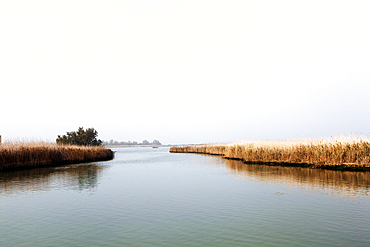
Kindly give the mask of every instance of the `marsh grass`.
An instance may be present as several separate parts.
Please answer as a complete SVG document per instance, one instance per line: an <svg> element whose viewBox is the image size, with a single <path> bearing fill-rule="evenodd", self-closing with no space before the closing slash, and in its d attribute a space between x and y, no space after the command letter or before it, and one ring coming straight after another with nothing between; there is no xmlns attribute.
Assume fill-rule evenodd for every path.
<svg viewBox="0 0 370 247"><path fill-rule="evenodd" d="M44 142L6 142L0 146L0 171L18 170L36 167L56 166L66 164L88 162L107 160L113 159L114 153L109 149L103 147L83 146L62 145L62 146Z"/></svg>
<svg viewBox="0 0 370 247"><path fill-rule="evenodd" d="M370 138L366 136L344 136L346 137L329 138L321 140L275 141L259 141L224 144L198 145L194 146L172 147L169 152L200 153L218 155L226 157L224 158L241 160L247 163L262 163L272 165L299 166L303 167L320 168L340 170L370 170Z"/></svg>

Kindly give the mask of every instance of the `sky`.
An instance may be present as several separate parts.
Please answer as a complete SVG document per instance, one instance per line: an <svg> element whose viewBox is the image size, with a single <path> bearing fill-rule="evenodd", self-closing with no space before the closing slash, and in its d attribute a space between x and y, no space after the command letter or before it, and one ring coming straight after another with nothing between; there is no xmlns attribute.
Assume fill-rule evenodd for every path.
<svg viewBox="0 0 370 247"><path fill-rule="evenodd" d="M96 128L99 139L125 141L159 140L164 144L211 143L250 140L270 140L316 138L357 133L370 134L370 1L313 0L307 1L181 0L0 0L0 134L4 140L18 139L55 141L56 137L79 128Z"/></svg>

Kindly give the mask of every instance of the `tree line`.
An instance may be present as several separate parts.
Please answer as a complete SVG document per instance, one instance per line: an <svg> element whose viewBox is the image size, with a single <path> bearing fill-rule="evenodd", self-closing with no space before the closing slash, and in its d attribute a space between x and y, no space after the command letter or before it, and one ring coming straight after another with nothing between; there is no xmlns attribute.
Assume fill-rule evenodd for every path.
<svg viewBox="0 0 370 247"><path fill-rule="evenodd" d="M116 141L112 139L109 141L103 141L99 139L97 139L98 133L94 128L89 128L85 130L84 129L83 127L79 127L77 131L66 132L66 135L58 135L56 142L59 145L72 145L89 146L112 145L162 145L160 141L156 140L153 140L153 142L149 142L148 140L144 140L140 143L139 143L135 141L127 141L129 142L121 141Z"/></svg>
<svg viewBox="0 0 370 247"><path fill-rule="evenodd" d="M156 140L154 140L151 142L147 141L149 140L144 140L141 142L140 143L135 141L126 141L128 142L122 141L117 141L112 139L108 141L103 141L102 144L105 145L162 145L160 141Z"/></svg>

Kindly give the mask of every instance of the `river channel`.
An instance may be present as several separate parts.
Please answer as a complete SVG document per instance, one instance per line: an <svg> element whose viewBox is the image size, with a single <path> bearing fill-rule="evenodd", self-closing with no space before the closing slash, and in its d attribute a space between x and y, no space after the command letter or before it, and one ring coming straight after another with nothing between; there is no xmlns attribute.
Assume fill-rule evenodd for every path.
<svg viewBox="0 0 370 247"><path fill-rule="evenodd" d="M262 165L246 165L239 161L226 160L217 156L194 154L170 153L168 147L154 148L115 148L115 159L111 161L71 165L59 167L0 173L0 246L185 246L370 246L370 172L343 172L286 167L274 167Z"/></svg>

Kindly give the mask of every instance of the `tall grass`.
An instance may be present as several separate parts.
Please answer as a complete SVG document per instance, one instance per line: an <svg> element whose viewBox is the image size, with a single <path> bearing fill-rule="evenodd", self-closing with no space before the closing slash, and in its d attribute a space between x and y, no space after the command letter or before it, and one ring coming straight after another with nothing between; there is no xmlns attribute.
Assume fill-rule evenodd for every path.
<svg viewBox="0 0 370 247"><path fill-rule="evenodd" d="M242 160L246 163L261 163L273 165L299 166L306 167L345 170L370 170L370 138L366 137L357 137L349 136L347 137L333 138L320 140L298 141L261 141L223 144L201 145L177 147L172 147L169 152L199 153L219 155L224 156L225 158Z"/></svg>
<svg viewBox="0 0 370 247"><path fill-rule="evenodd" d="M54 166L73 163L77 163L99 161L113 159L114 153L109 149L102 147L95 147L75 146L69 145L61 146L50 143L40 142L10 142L0 145L0 171L18 170L36 167Z"/></svg>

